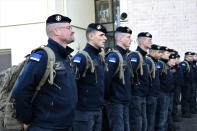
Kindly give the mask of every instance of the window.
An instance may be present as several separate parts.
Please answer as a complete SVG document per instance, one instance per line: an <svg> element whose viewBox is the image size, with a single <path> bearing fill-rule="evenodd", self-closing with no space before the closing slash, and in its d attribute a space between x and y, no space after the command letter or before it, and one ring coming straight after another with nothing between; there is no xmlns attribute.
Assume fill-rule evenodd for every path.
<svg viewBox="0 0 197 131"><path fill-rule="evenodd" d="M118 14L120 14L120 4L119 0L95 0L95 21L102 24L106 27L108 32L107 35L108 40L107 41L106 47L114 47L115 43L114 34L115 29L120 25L119 18L120 18Z"/></svg>

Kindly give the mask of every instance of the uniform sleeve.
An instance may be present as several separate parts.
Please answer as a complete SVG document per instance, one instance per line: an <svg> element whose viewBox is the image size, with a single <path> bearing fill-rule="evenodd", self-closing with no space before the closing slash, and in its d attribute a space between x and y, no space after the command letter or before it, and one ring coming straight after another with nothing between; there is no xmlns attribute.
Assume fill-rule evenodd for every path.
<svg viewBox="0 0 197 131"><path fill-rule="evenodd" d="M105 89L105 97L108 96L106 95L109 90L110 85L114 74L117 68L118 68L119 60L118 55L114 53L110 53L106 59L106 62L108 66L109 71L105 71L104 77Z"/></svg>
<svg viewBox="0 0 197 131"><path fill-rule="evenodd" d="M31 100L35 91L36 86L38 85L46 69L47 61L47 54L43 51L39 51L38 53L34 53L35 56L38 56L36 57L30 57L27 64L24 68L23 72L22 73L19 77L17 82L16 85L13 90L12 95L15 100L15 106L17 115L21 121L27 124L31 122L32 114L32 107Z"/></svg>
<svg viewBox="0 0 197 131"><path fill-rule="evenodd" d="M181 67L178 67L177 70L177 81L176 79L177 83L177 86L182 87L184 83L182 82L184 82L183 75L183 71Z"/></svg>
<svg viewBox="0 0 197 131"><path fill-rule="evenodd" d="M130 69L131 67L134 73L135 73L139 64L140 60L139 56L135 53L133 53L128 56L130 65Z"/></svg>
<svg viewBox="0 0 197 131"><path fill-rule="evenodd" d="M150 71L152 68L152 62L148 59L147 60L147 64Z"/></svg>
<svg viewBox="0 0 197 131"><path fill-rule="evenodd" d="M183 74L185 72L187 68L187 64L185 62L181 62L180 64L181 70L182 68Z"/></svg>
<svg viewBox="0 0 197 131"><path fill-rule="evenodd" d="M74 67L75 65L77 69L79 74L77 75L82 76L86 66L86 60L85 56L81 54L77 54L73 59L73 62L72 60Z"/></svg>

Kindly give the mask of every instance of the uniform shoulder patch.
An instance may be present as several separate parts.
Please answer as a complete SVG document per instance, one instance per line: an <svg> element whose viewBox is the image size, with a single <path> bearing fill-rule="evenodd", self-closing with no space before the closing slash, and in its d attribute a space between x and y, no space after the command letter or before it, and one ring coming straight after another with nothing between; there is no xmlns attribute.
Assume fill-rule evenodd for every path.
<svg viewBox="0 0 197 131"><path fill-rule="evenodd" d="M81 61L81 57L75 57L73 61L73 62L78 63L82 62Z"/></svg>
<svg viewBox="0 0 197 131"><path fill-rule="evenodd" d="M36 53L32 53L30 57L30 60L33 60L39 62L42 56L41 55Z"/></svg>
<svg viewBox="0 0 197 131"><path fill-rule="evenodd" d="M181 63L182 66L186 66L186 63L182 62L184 63Z"/></svg>
<svg viewBox="0 0 197 131"><path fill-rule="evenodd" d="M137 58L135 57L131 57L130 60L132 62L137 62Z"/></svg>
<svg viewBox="0 0 197 131"><path fill-rule="evenodd" d="M161 68L161 65L160 64L156 64L156 68L159 68L157 69Z"/></svg>
<svg viewBox="0 0 197 131"><path fill-rule="evenodd" d="M108 61L111 62L116 63L116 58L114 57L110 57Z"/></svg>

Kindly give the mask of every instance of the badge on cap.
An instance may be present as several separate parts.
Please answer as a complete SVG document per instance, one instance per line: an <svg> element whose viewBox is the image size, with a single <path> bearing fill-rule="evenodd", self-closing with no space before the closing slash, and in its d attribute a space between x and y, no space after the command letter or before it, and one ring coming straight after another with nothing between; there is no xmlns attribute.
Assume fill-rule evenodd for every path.
<svg viewBox="0 0 197 131"><path fill-rule="evenodd" d="M166 51L168 51L168 48L166 48Z"/></svg>
<svg viewBox="0 0 197 131"><path fill-rule="evenodd" d="M127 30L128 33L131 31L128 27Z"/></svg>
<svg viewBox="0 0 197 131"><path fill-rule="evenodd" d="M30 57L30 60L33 60L39 62L42 56L41 55L36 53L32 53Z"/></svg>
<svg viewBox="0 0 197 131"><path fill-rule="evenodd" d="M116 58L114 57L110 57L109 59L109 63L110 62L116 63Z"/></svg>
<svg viewBox="0 0 197 131"><path fill-rule="evenodd" d="M148 33L145 35L148 37L151 35Z"/></svg>
<svg viewBox="0 0 197 131"><path fill-rule="evenodd" d="M97 29L100 30L102 28L101 25L97 25Z"/></svg>
<svg viewBox="0 0 197 131"><path fill-rule="evenodd" d="M58 15L58 17L57 15L55 19L58 21L61 21L62 17Z"/></svg>

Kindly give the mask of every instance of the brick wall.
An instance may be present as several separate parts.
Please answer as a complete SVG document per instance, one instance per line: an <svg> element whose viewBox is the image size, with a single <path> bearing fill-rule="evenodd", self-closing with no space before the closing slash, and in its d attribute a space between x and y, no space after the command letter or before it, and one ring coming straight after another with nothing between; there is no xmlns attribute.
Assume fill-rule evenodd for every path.
<svg viewBox="0 0 197 131"><path fill-rule="evenodd" d="M128 25L133 31L133 39L135 40L138 33L143 31L147 31L151 33L153 36L153 43L167 46L171 48L173 48L180 52L182 59L183 59L184 52L189 51L197 52L197 0L128 0L128 17L129 25ZM132 45L131 49L135 49L137 45L135 41L134 41Z"/></svg>

